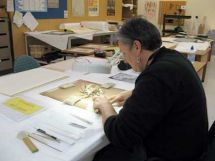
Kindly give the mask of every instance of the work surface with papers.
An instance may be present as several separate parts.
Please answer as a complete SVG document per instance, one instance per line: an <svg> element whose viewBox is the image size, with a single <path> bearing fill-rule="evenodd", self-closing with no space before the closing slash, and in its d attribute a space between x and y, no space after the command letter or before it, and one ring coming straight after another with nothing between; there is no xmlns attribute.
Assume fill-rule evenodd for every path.
<svg viewBox="0 0 215 161"><path fill-rule="evenodd" d="M41 95L42 92L56 88L59 88L61 85L79 80L84 80L94 82L99 84L110 83L114 83L116 88L127 90L132 90L135 84L115 80L108 78L114 74L117 74L117 70L110 74L82 73L70 70L61 72L68 76L61 79L58 79L27 90L23 91L12 96L7 96L3 94L0 94L0 110L4 110L4 113L0 112L0 128L2 129L0 135L0 160L5 161L21 161L19 160L28 161L91 161L96 151L97 151L109 143L104 134L101 116L93 112L82 109L75 106L68 105L63 102ZM13 101L13 98L20 98L16 101L24 100L27 105L32 104L43 108L34 114L32 110L30 117L24 117L22 120L14 121L13 117L16 116L19 110L24 110L13 106L7 107L5 102L9 101L12 105ZM17 138L17 134L22 131L27 131L30 137L29 137L39 150L38 152L32 153L27 147L22 140ZM46 139L45 143L38 142L35 138L48 136L41 133L39 129L44 131L48 134L55 137L54 141ZM57 142L53 143L58 139L62 142L59 145ZM24 73L16 73L21 75ZM0 79L4 79L5 75ZM33 71L34 75L35 71Z"/></svg>

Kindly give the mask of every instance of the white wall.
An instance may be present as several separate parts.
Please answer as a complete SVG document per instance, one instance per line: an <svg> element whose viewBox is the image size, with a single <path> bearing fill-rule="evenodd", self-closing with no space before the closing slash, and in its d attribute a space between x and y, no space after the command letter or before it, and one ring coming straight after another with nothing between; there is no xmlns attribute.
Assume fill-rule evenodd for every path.
<svg viewBox="0 0 215 161"><path fill-rule="evenodd" d="M199 16L200 20L205 16L206 16L206 29L215 29L215 0L187 0L187 8L186 12L187 16L188 14L192 16Z"/></svg>

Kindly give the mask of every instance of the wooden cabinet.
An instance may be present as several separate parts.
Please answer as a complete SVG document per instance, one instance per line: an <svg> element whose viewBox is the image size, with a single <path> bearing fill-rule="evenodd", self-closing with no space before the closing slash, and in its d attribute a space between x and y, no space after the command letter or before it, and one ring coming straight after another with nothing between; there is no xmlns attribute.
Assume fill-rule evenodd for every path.
<svg viewBox="0 0 215 161"><path fill-rule="evenodd" d="M9 23L7 18L0 18L0 73L3 73L1 72L12 70L12 57L10 38Z"/></svg>
<svg viewBox="0 0 215 161"><path fill-rule="evenodd" d="M137 15L137 0L123 0L122 11L122 20L125 20L130 18L138 16Z"/></svg>

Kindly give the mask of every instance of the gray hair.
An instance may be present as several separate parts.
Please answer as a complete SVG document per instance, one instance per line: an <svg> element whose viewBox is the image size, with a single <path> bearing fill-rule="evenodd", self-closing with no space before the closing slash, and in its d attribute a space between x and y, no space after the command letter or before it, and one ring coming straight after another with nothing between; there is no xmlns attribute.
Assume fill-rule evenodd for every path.
<svg viewBox="0 0 215 161"><path fill-rule="evenodd" d="M156 27L153 24L146 20L141 18L134 18L125 22L119 30L118 35L117 33L118 39L118 40L124 43L130 47L131 48L133 44L134 41L137 40L141 43L142 49L144 49L152 51L156 49L160 48L161 44L162 44L161 39L160 33Z"/></svg>
<svg viewBox="0 0 215 161"><path fill-rule="evenodd" d="M123 43L123 44L127 44L125 45L129 46L130 50L132 48L134 40L131 39L124 35L118 33L117 36L117 40Z"/></svg>

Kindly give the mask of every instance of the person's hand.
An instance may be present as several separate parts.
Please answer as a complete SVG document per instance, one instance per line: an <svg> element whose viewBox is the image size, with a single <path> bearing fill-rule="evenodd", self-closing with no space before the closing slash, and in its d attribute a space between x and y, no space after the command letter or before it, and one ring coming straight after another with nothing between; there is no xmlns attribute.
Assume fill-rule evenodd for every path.
<svg viewBox="0 0 215 161"><path fill-rule="evenodd" d="M104 96L100 96L98 97L93 97L93 107L95 111L96 112L101 114L102 116L103 122L105 122L107 118L113 115L116 115L116 113L108 99Z"/></svg>
<svg viewBox="0 0 215 161"><path fill-rule="evenodd" d="M119 93L121 94L115 95L109 98L110 103L112 104L116 104L116 106L120 107L121 105L122 107L129 96L130 98L132 91L126 91L124 92Z"/></svg>
<svg viewBox="0 0 215 161"><path fill-rule="evenodd" d="M93 97L93 107L95 111L99 111L101 114L103 110L104 111L105 108L112 108L112 106L108 100L105 96L97 96Z"/></svg>

